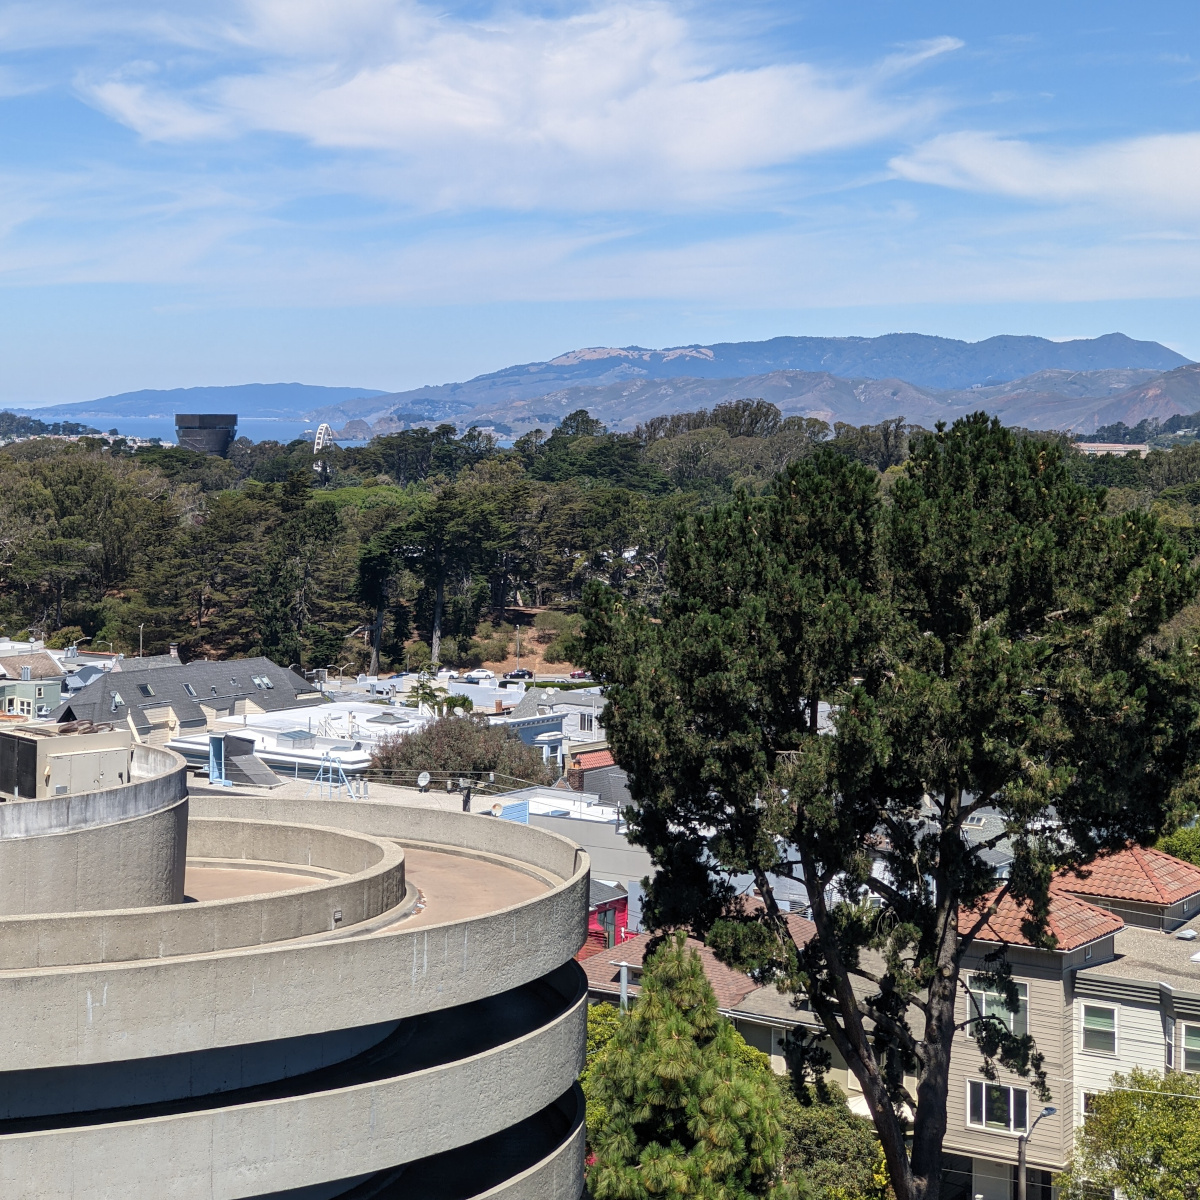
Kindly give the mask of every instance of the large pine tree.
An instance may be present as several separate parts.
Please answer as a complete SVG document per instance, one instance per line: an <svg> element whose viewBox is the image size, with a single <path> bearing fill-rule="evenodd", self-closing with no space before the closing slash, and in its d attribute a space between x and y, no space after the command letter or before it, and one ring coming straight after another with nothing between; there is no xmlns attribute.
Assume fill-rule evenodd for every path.
<svg viewBox="0 0 1200 1200"><path fill-rule="evenodd" d="M1104 493L1076 484L1059 445L1016 435L980 413L922 440L885 500L874 472L827 449L790 468L768 497L747 497L682 523L670 548L668 589L657 617L594 585L586 597L586 664L608 687L604 726L634 797L629 830L659 866L644 910L659 927L691 925L729 962L802 996L856 1077L876 1124L898 1200L936 1200L940 1188L950 1060L962 963L1000 888L1028 906L1027 934L1042 938L1052 870L1154 833L1196 808L1198 714L1194 646L1159 654L1152 635L1195 594L1197 578L1182 552L1149 513L1108 514ZM971 817L985 807L999 812L1016 858L1006 880L966 831ZM818 936L799 946L775 900L771 875L805 883ZM996 1021L980 1043L1013 1070L1038 1073L1037 1048ZM732 871L753 874L764 905L745 910L728 884ZM1011 990L999 963L997 985Z"/></svg>
<svg viewBox="0 0 1200 1200"><path fill-rule="evenodd" d="M784 1140L779 1118L780 1096L772 1077L747 1065L732 1025L718 1014L716 998L697 954L680 933L669 937L646 962L638 1001L613 1036L593 1072L592 1096L606 1115L594 1143L595 1162L589 1173L589 1187L596 1200L646 1200L684 1195L702 1200L749 1200L754 1197L788 1200L796 1192L780 1178Z"/></svg>

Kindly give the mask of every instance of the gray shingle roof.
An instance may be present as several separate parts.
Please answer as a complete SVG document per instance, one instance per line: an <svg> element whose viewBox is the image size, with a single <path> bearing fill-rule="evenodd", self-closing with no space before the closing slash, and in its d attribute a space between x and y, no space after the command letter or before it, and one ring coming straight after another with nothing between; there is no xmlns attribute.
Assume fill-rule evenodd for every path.
<svg viewBox="0 0 1200 1200"><path fill-rule="evenodd" d="M575 708L588 712L596 711L597 717L603 709L605 702L604 698L583 690L562 690L543 687L528 688L510 715L517 717L537 716L540 705Z"/></svg>
<svg viewBox="0 0 1200 1200"><path fill-rule="evenodd" d="M623 887L611 885L599 880L591 879L589 883L589 906L592 908L627 896L627 892Z"/></svg>
<svg viewBox="0 0 1200 1200"><path fill-rule="evenodd" d="M145 660L126 660L119 672L108 672L86 685L52 712L52 717L59 721L76 719L99 720L123 719L130 714L136 727L148 730L152 723L144 710L171 706L181 721L206 719L202 705L221 710L229 709L236 700L248 699L267 712L320 702L320 695L304 678L264 657L214 662L203 660L135 668L132 664ZM269 681L270 687L256 683L254 678Z"/></svg>

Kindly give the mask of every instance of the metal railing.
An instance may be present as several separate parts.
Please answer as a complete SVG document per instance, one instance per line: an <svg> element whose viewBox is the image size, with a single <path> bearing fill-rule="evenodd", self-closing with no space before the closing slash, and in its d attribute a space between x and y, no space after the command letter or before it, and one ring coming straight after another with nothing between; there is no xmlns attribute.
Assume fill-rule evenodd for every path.
<svg viewBox="0 0 1200 1200"><path fill-rule="evenodd" d="M501 794L541 785L531 781L493 771L488 772L474 771L371 768L358 774L371 782L413 788L419 787L419 779L422 774L429 774L426 791L461 792L468 786L476 794Z"/></svg>

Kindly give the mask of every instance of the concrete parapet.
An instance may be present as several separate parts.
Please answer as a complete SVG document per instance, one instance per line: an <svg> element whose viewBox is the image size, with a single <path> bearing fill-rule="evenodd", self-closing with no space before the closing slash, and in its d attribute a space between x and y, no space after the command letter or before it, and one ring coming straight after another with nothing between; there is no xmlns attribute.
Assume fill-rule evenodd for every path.
<svg viewBox="0 0 1200 1200"><path fill-rule="evenodd" d="M127 962L210 953L240 947L268 944L356 925L398 908L405 901L404 852L392 841L338 830L234 820L198 819L188 825L193 858L243 859L329 868L348 876L314 882L305 889L202 902L79 914L51 914L0 919L0 961L6 970Z"/></svg>
<svg viewBox="0 0 1200 1200"><path fill-rule="evenodd" d="M435 1158L499 1138L510 1176L480 1183L477 1195L533 1200L578 1196L582 1177L582 1123L570 1100L585 1048L586 986L573 957L587 931L588 857L556 834L487 817L351 801L285 800L269 796L206 796L191 803L191 861L217 877L226 870L242 890L195 891L228 899L0 917L0 1010L5 1013L6 1051L0 1081L0 1193L48 1200L266 1197L295 1190L306 1197L357 1196L364 1177L417 1179ZM109 848L101 835L165 815L186 822L188 801L182 795L149 814L0 840L0 872L7 848L80 838L80 858L45 856L53 873L90 868L89 851ZM145 775L129 787L173 778L170 752L138 746ZM279 879L255 894L259 870ZM175 830L181 868L187 832Z"/></svg>
<svg viewBox="0 0 1200 1200"><path fill-rule="evenodd" d="M86 911L177 904L183 900L188 810L185 762L180 756L159 748L139 746L134 748L132 782L100 792L0 804L0 915Z"/></svg>

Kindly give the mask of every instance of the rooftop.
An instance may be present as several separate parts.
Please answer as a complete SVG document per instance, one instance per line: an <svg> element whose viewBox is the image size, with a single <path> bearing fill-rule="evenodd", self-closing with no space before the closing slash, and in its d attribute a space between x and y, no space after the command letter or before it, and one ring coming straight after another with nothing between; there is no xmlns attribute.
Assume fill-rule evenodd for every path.
<svg viewBox="0 0 1200 1200"><path fill-rule="evenodd" d="M139 728L149 729L152 723L145 711L171 706L182 721L202 718L200 704L227 711L235 700L248 698L267 712L321 702L320 694L305 679L263 657L212 662L199 659L183 665L176 660L156 666L138 667L139 660L126 660L119 672L114 670L92 680L52 712L54 719L125 720L128 715Z"/></svg>
<svg viewBox="0 0 1200 1200"><path fill-rule="evenodd" d="M31 679L48 679L63 678L64 672L52 656L44 651L34 651L29 653L13 653L0 656L0 676L13 680L19 680L22 675L22 669L28 666Z"/></svg>
<svg viewBox="0 0 1200 1200"><path fill-rule="evenodd" d="M1125 926L1119 916L1061 892L1051 892L1047 930L1057 941L1056 949L1063 952L1073 950L1114 933ZM1029 916L1029 902L1019 903L1006 893L1000 900L995 913L991 915L976 937L981 941L1030 947L1033 943L1022 932L1022 924ZM980 914L999 892L998 888L983 900L979 909L960 909L958 924L960 933L965 933L973 927Z"/></svg>
<svg viewBox="0 0 1200 1200"><path fill-rule="evenodd" d="M713 987L720 1009L749 1016L765 1017L778 1022L795 1023L802 1018L789 997L779 992L773 985L761 986L748 976L720 962L715 955L702 941L689 937L686 944L698 952L706 976ZM589 989L593 994L617 997L620 992L620 962L630 964L629 996L634 997L641 991L637 982L652 934L641 933L609 949L585 959L581 964L588 978ZM796 915L790 915L787 922L797 940L805 942L815 934L815 925Z"/></svg>
<svg viewBox="0 0 1200 1200"><path fill-rule="evenodd" d="M1127 926L1117 933L1114 940L1115 958L1083 969L1101 975L1122 977L1145 983L1165 982L1180 990L1200 991L1200 961L1195 961L1200 952L1200 915L1171 933L1140 926ZM1178 934L1189 932L1198 935L1189 939Z"/></svg>
<svg viewBox="0 0 1200 1200"><path fill-rule="evenodd" d="M1121 851L1101 856L1083 869L1059 872L1052 886L1056 889L1084 896L1092 896L1162 905L1170 905L1200 893L1200 868L1156 849L1131 846Z"/></svg>

